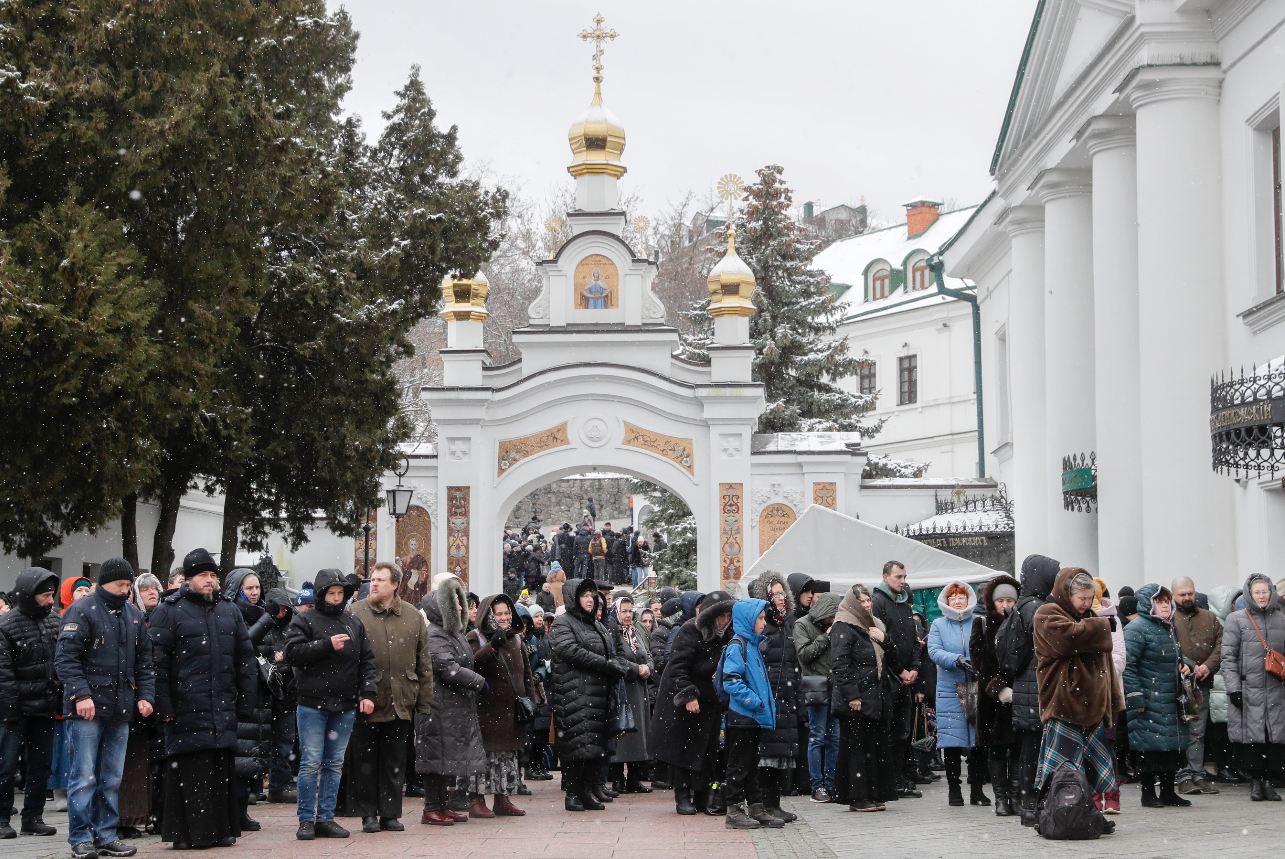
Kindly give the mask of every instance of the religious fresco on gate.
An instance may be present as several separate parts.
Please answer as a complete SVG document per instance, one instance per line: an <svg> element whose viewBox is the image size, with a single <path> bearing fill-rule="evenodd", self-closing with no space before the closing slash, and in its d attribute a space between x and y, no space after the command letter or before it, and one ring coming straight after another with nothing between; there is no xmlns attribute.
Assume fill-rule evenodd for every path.
<svg viewBox="0 0 1285 859"><path fill-rule="evenodd" d="M724 588L740 580L743 573L743 483L721 483L719 487L720 509L720 579Z"/></svg>
<svg viewBox="0 0 1285 859"><path fill-rule="evenodd" d="M523 459L548 450L569 445L568 433L568 421L560 425L525 437L501 440L498 445L497 468L497 478L501 477L510 469Z"/></svg>
<svg viewBox="0 0 1285 859"><path fill-rule="evenodd" d="M818 482L813 484L813 503L819 506L825 507L832 510L837 510L837 484L834 482Z"/></svg>
<svg viewBox="0 0 1285 859"><path fill-rule="evenodd" d="M453 486L447 488L447 571L459 577L467 590L469 570L470 493L470 487L462 487Z"/></svg>
<svg viewBox="0 0 1285 859"><path fill-rule="evenodd" d="M628 422L624 422L625 433L621 444L651 452L670 460L694 477L694 464L693 441L689 439L679 438L651 432L638 427Z"/></svg>
<svg viewBox="0 0 1285 859"><path fill-rule="evenodd" d="M378 541L378 510L374 509L368 511L367 517L372 526L369 537L369 561L372 566L378 557L377 551ZM359 576L364 576L366 553L365 555L366 539L363 533L355 539L354 572Z"/></svg>
<svg viewBox="0 0 1285 859"><path fill-rule="evenodd" d="M759 517L758 523L759 539L759 554L765 553L776 541L796 520L796 513L786 504L775 503L764 508Z"/></svg>
<svg viewBox="0 0 1285 859"><path fill-rule="evenodd" d="M429 592L431 577L431 519L427 509L418 505L412 505L406 514L396 523L396 555L399 559L403 570L403 577L398 589L399 598L417 605Z"/></svg>
<svg viewBox="0 0 1285 859"><path fill-rule="evenodd" d="M614 263L606 256L599 254L593 254L584 258L576 267L573 280L576 309L595 310L611 310L619 307L619 273Z"/></svg>

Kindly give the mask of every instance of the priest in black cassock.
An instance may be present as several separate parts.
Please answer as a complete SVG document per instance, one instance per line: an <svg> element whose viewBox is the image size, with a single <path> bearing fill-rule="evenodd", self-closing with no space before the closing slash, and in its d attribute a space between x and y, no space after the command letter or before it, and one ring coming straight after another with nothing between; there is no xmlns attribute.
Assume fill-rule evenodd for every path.
<svg viewBox="0 0 1285 859"><path fill-rule="evenodd" d="M162 600L148 620L156 672L156 713L161 722L165 742L163 840L180 849L233 845L241 833L235 769L238 715L251 718L256 705L257 665L249 634L240 610L220 592L217 564L205 549L196 549L184 558L185 585Z"/></svg>

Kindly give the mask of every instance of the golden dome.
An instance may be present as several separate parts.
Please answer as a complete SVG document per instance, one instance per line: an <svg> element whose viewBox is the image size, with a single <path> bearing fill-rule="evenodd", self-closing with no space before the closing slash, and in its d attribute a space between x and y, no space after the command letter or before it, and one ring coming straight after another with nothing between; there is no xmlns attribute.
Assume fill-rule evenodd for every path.
<svg viewBox="0 0 1285 859"><path fill-rule="evenodd" d="M449 275L443 279L441 289L444 300L444 305L441 316L449 321L483 321L490 315L485 306L489 291L489 281L480 269L472 280L451 278Z"/></svg>
<svg viewBox="0 0 1285 859"><path fill-rule="evenodd" d="M736 252L734 245L735 230L729 227L728 234L728 251L711 271L707 279L707 287L711 296L710 314L715 317L728 316L750 316L756 311L752 299L755 290L755 278L752 270Z"/></svg>
<svg viewBox="0 0 1285 859"><path fill-rule="evenodd" d="M627 169L619 162L625 146L625 132L620 122L603 104L601 90L602 75L594 74L595 92L592 102L571 127L568 136L573 155L573 163L567 169L573 177L598 174L603 174L618 178L625 173Z"/></svg>

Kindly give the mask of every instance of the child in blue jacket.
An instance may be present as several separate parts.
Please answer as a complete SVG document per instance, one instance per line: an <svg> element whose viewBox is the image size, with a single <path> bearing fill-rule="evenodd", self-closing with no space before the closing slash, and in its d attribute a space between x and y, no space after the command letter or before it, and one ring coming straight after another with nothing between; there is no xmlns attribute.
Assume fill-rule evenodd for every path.
<svg viewBox="0 0 1285 859"><path fill-rule="evenodd" d="M728 808L725 824L730 829L751 829L766 826L778 828L785 822L765 811L758 780L760 732L764 729L774 729L776 724L776 705L765 665L759 647L766 622L764 612L768 603L758 599L742 599L732 606L732 622L735 635L724 651L722 670L723 687L729 698L725 738L727 761L724 795Z"/></svg>

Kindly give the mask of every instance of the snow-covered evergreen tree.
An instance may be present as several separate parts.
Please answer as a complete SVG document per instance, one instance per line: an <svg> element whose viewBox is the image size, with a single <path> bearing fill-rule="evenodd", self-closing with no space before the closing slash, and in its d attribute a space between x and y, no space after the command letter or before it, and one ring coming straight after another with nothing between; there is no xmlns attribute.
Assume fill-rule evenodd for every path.
<svg viewBox="0 0 1285 859"><path fill-rule="evenodd" d="M667 543L666 551L654 555L653 568L661 586L669 586L685 590L694 589L696 585L697 553L697 530L695 518L688 506L677 496L667 490L645 481L633 480L630 484L630 493L647 497L653 509L640 523L643 528L653 532L658 531L663 534Z"/></svg>
<svg viewBox="0 0 1285 859"><path fill-rule="evenodd" d="M807 228L791 217L792 193L782 178L783 168L772 164L757 171L758 181L746 189L746 203L731 221L736 230L736 250L756 274L755 313L750 319L750 337L756 348L752 379L764 383L767 407L759 422L759 432L857 431L867 438L877 433L883 422L862 422L862 418L874 408L876 397L843 391L838 380L857 375L864 361L850 353L847 340L836 333L842 311L835 305L827 274L810 266L819 244L808 237ZM686 343L688 354L700 359L712 332L712 324L698 325L701 330ZM692 311L692 322L706 322L704 307ZM714 247L710 264L722 256L724 245Z"/></svg>

